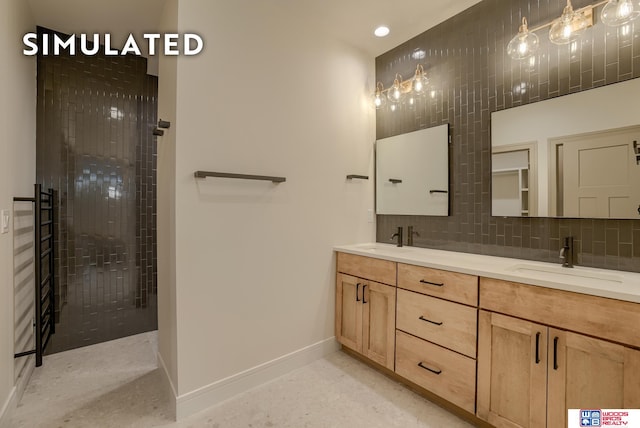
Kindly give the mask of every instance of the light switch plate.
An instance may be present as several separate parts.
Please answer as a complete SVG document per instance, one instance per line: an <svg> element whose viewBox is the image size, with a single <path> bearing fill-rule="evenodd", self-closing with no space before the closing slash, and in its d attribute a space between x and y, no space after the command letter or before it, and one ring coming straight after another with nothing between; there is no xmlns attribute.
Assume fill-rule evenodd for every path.
<svg viewBox="0 0 640 428"><path fill-rule="evenodd" d="M6 234L9 232L9 228L10 218L9 210L1 210L0 213L0 233L2 234Z"/></svg>
<svg viewBox="0 0 640 428"><path fill-rule="evenodd" d="M373 209L368 209L367 212L367 219L368 223L373 223L374 221L374 216Z"/></svg>

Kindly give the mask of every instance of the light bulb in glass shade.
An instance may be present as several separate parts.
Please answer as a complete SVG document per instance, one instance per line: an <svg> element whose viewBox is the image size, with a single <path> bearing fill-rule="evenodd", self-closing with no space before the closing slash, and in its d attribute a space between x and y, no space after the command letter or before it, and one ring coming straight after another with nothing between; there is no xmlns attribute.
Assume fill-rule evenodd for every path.
<svg viewBox="0 0 640 428"><path fill-rule="evenodd" d="M589 22L582 12L578 13L573 10L570 0L568 0L567 5L564 9L561 17L554 21L549 32L549 38L552 43L560 45L569 43L577 39L589 25Z"/></svg>
<svg viewBox="0 0 640 428"><path fill-rule="evenodd" d="M639 17L640 15L640 1L636 0L609 0L602 10L601 15L602 22L610 26L618 26L623 25Z"/></svg>
<svg viewBox="0 0 640 428"><path fill-rule="evenodd" d="M382 83L378 82L376 86L376 90L372 97L373 103L375 105L376 109L380 109L386 105L386 98L384 94L383 93L384 89Z"/></svg>
<svg viewBox="0 0 640 428"><path fill-rule="evenodd" d="M412 88L413 92L417 95L421 95L425 93L428 89L429 85L429 80L426 75L422 66L423 65L418 65L412 82Z"/></svg>
<svg viewBox="0 0 640 428"><path fill-rule="evenodd" d="M391 103L397 103L401 102L404 97L404 94L402 90L401 80L402 78L397 73L395 78L392 87L388 90L387 95L388 98Z"/></svg>
<svg viewBox="0 0 640 428"><path fill-rule="evenodd" d="M528 30L526 18L523 17L521 26L517 35L513 37L507 46L507 54L513 59L520 60L528 58L535 54L538 50L539 40L538 36Z"/></svg>

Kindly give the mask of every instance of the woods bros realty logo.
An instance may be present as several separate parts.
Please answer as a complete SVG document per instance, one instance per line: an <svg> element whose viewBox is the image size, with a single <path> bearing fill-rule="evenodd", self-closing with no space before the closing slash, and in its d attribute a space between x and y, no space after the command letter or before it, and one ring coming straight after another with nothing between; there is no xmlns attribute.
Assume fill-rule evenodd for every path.
<svg viewBox="0 0 640 428"><path fill-rule="evenodd" d="M129 35L122 49L118 50L111 46L111 34L104 34L104 54L108 56L123 56L128 54L143 55L140 46L147 47L146 52L150 55L156 55L160 50L158 46L161 41L164 56L176 56L180 55L191 56L199 54L204 46L203 40L199 35L191 33L178 34L174 33L161 34L153 33L143 35L144 42L137 40L133 34ZM66 51L70 55L75 55L79 53L89 56L96 55L100 50L100 34L91 34L91 41L88 34L65 36L46 33L39 34L35 33L26 33L23 38L24 47L23 54L29 56L40 54L46 56L52 55L57 56Z"/></svg>
<svg viewBox="0 0 640 428"><path fill-rule="evenodd" d="M640 427L640 410L616 409L570 409L568 415L568 428L581 427L614 427L618 426L623 427L637 428Z"/></svg>

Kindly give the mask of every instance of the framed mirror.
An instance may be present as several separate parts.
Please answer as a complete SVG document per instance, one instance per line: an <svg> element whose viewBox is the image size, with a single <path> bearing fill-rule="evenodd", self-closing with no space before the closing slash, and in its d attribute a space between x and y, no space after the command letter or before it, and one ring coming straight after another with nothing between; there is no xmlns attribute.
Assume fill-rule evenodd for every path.
<svg viewBox="0 0 640 428"><path fill-rule="evenodd" d="M640 219L640 101L640 78L492 113L491 120L492 164L492 216L505 216Z"/></svg>
<svg viewBox="0 0 640 428"><path fill-rule="evenodd" d="M449 124L439 126L378 140L376 144L376 214L414 215L449 216Z"/></svg>

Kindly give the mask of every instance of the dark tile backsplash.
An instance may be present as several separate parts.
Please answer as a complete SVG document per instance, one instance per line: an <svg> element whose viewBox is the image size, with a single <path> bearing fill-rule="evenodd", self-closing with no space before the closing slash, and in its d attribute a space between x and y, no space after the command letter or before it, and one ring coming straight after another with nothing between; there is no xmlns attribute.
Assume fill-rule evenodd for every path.
<svg viewBox="0 0 640 428"><path fill-rule="evenodd" d="M146 59L133 56L60 56L38 56L37 145L37 182L57 191L56 230L56 318L59 323L47 349L48 354L152 330L157 329L156 280L156 142L152 132L157 120L157 77L147 75Z"/></svg>
<svg viewBox="0 0 640 428"><path fill-rule="evenodd" d="M560 242L563 236L573 236L579 265L640 272L640 220L569 219L547 218L504 218L491 216L491 167L490 116L492 112L640 77L640 22L630 24L627 30L607 27L598 20L601 7L595 10L595 26L587 30L572 49L570 45L556 46L548 41L546 30L539 30L540 47L535 64L511 60L506 53L506 45L517 32L523 13L527 18L531 28L560 16L566 0L518 1L514 0L485 0L456 16L376 58L376 78L388 88L398 72L406 79L412 76L417 64L423 64L435 91L411 109L405 106L396 111L379 110L376 122L378 139L448 123L452 137L450 149L450 217L377 215L377 241L386 243L397 226L413 225L420 235L414 239L415 246L559 263ZM573 0L576 9L594 2Z"/></svg>

